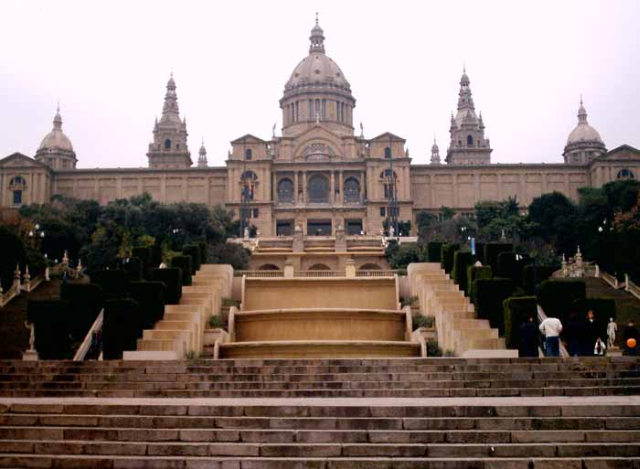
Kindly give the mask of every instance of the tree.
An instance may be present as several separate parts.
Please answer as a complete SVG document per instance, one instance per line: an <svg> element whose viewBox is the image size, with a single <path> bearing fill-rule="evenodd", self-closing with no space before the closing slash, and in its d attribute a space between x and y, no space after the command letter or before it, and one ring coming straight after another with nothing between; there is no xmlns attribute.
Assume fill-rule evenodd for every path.
<svg viewBox="0 0 640 469"><path fill-rule="evenodd" d="M229 264L236 270L245 270L248 268L250 256L251 253L240 244L230 243L221 243L208 250L209 262L215 264Z"/></svg>
<svg viewBox="0 0 640 469"><path fill-rule="evenodd" d="M2 254L0 257L0 279L2 287L6 291L11 287L13 280L13 274L17 264L23 265L27 258L27 252L23 240L11 229L4 225L0 225L0 246L2 246Z"/></svg>
<svg viewBox="0 0 640 469"><path fill-rule="evenodd" d="M574 231L577 215L577 209L574 203L563 194L559 192L551 192L553 193L543 195L533 200L529 207L529 220L535 224L535 229L534 233L547 242L553 243L557 252L569 254L576 251L577 245Z"/></svg>
<svg viewBox="0 0 640 469"><path fill-rule="evenodd" d="M443 206L440 209L440 213L442 221L452 219L455 215L455 210L449 207Z"/></svg>

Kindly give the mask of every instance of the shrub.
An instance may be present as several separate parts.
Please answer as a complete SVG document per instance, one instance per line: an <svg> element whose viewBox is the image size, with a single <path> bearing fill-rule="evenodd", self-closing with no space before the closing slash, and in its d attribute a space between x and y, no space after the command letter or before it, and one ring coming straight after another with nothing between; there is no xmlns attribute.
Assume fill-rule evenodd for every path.
<svg viewBox="0 0 640 469"><path fill-rule="evenodd" d="M445 271L447 273L452 273L455 252L459 250L459 244L447 244L442 245L441 252L441 266Z"/></svg>
<svg viewBox="0 0 640 469"><path fill-rule="evenodd" d="M67 359L72 358L73 353L72 348L72 343L68 329L70 316L70 305L68 302L59 300L29 300L27 304L27 315L28 321L34 324L35 332L35 348L37 351L40 359Z"/></svg>
<svg viewBox="0 0 640 469"><path fill-rule="evenodd" d="M130 282L129 287L131 298L138 303L140 312L140 329L152 329L156 322L162 319L164 315L165 295L165 286L163 282L149 281L143 281L139 282Z"/></svg>
<svg viewBox="0 0 640 469"><path fill-rule="evenodd" d="M551 277L555 269L553 267L543 266L525 265L522 270L522 284L525 291L528 295L534 295L539 284Z"/></svg>
<svg viewBox="0 0 640 469"><path fill-rule="evenodd" d="M543 309L548 317L555 317L561 320L565 325L573 304L576 300L583 300L586 296L586 285L583 280L569 279L571 280L561 279L551 279L543 282L538 289L537 296L538 303Z"/></svg>
<svg viewBox="0 0 640 469"><path fill-rule="evenodd" d="M444 243L438 242L429 242L427 246L427 258L429 262L441 262L441 250Z"/></svg>
<svg viewBox="0 0 640 469"><path fill-rule="evenodd" d="M94 272L91 276L92 282L98 285L102 288L104 299L114 299L128 297L128 287L127 274L124 270L118 269L112 269L110 270L99 270Z"/></svg>
<svg viewBox="0 0 640 469"><path fill-rule="evenodd" d="M431 316L427 316L419 315L413 319L413 330L420 328L433 328L435 325L435 317Z"/></svg>
<svg viewBox="0 0 640 469"><path fill-rule="evenodd" d="M426 341L427 351L427 356L430 357L439 357L443 356L443 354L442 349L439 348L438 343L436 339L430 339Z"/></svg>
<svg viewBox="0 0 640 469"><path fill-rule="evenodd" d="M467 283L465 291L471 297L471 291L472 285L475 280L482 279L492 279L492 271L490 266L482 266L478 267L474 266L470 266L467 270Z"/></svg>
<svg viewBox="0 0 640 469"><path fill-rule="evenodd" d="M199 270L201 266L201 253L199 247L196 245L187 245L182 250L183 254L191 257L192 265L192 270L193 274Z"/></svg>
<svg viewBox="0 0 640 469"><path fill-rule="evenodd" d="M497 257L497 265L496 276L502 278L507 278L511 279L515 281L516 265L516 253L512 251L505 251L499 253Z"/></svg>
<svg viewBox="0 0 640 469"><path fill-rule="evenodd" d="M616 304L614 299L610 298L585 298L583 299L579 299L573 302L572 309L582 318L586 318L588 311L593 310L594 311L596 320L599 326L600 333L600 337L607 338L607 325L610 318L616 319Z"/></svg>
<svg viewBox="0 0 640 469"><path fill-rule="evenodd" d="M506 344L507 348L518 349L520 345L519 327L529 316L533 316L536 323L538 322L537 307L536 297L531 296L526 297L514 298L509 298L503 302L503 311L505 334Z"/></svg>
<svg viewBox="0 0 640 469"><path fill-rule="evenodd" d="M159 269L157 268L152 270L152 280L164 283L165 287L165 298L166 304L178 304L182 295L182 271L178 268L169 268Z"/></svg>
<svg viewBox="0 0 640 469"><path fill-rule="evenodd" d="M467 275L468 269L473 263L473 257L470 251L457 251L454 255L454 259L452 273L452 277L462 290L467 291Z"/></svg>
<svg viewBox="0 0 640 469"><path fill-rule="evenodd" d="M60 299L69 303L70 309L69 311L68 330L73 339L81 341L84 339L103 306L103 292L101 287L96 284L63 283L60 288Z"/></svg>
<svg viewBox="0 0 640 469"><path fill-rule="evenodd" d="M188 286L192 285L192 270L191 257L182 255L183 256L175 256L171 261L172 267L181 269L182 275L182 286Z"/></svg>
<svg viewBox="0 0 640 469"><path fill-rule="evenodd" d="M14 273L17 264L23 264L27 258L27 252L24 244L21 238L10 229L8 227L0 225L0 245L2 248L2 254L0 257L0 282L5 292L13 285Z"/></svg>
<svg viewBox="0 0 640 469"><path fill-rule="evenodd" d="M485 245L484 243L480 243L476 242L476 250L475 261L478 261L484 265L485 263L484 249Z"/></svg>
<svg viewBox="0 0 640 469"><path fill-rule="evenodd" d="M207 261L208 257L208 251L206 242L203 240L198 240L194 243L198 245L200 252L201 257L200 259L200 263L204 265Z"/></svg>
<svg viewBox="0 0 640 469"><path fill-rule="evenodd" d="M152 268L158 268L163 261L162 256L162 249L161 245L157 244L153 244L155 245L150 246L151 254L151 262Z"/></svg>
<svg viewBox="0 0 640 469"><path fill-rule="evenodd" d="M422 254L416 243L408 243L400 245L392 251L392 253L388 259L390 265L392 269L405 269L409 264L422 261Z"/></svg>
<svg viewBox="0 0 640 469"><path fill-rule="evenodd" d="M139 308L137 302L130 299L119 299L105 301L103 329L103 355L104 359L122 359L123 351L128 351L135 350L137 345L137 340L142 334Z"/></svg>
<svg viewBox="0 0 640 469"><path fill-rule="evenodd" d="M472 285L471 295L479 318L489 320L492 328L498 328L501 336L504 335L505 329L503 313L503 302L513 294L516 289L514 282L510 279L493 278L495 279L479 279L474 281Z"/></svg>
<svg viewBox="0 0 640 469"><path fill-rule="evenodd" d="M497 272L497 268L498 256L501 252L506 252L513 251L513 245L510 243L489 243L484 246L484 264L491 266L493 272Z"/></svg>
<svg viewBox="0 0 640 469"><path fill-rule="evenodd" d="M134 247L132 250L132 258L139 258L142 264L143 274L143 278L150 278L149 275L152 265L152 251L150 247Z"/></svg>
<svg viewBox="0 0 640 469"><path fill-rule="evenodd" d="M139 281L143 279L143 274L144 266L143 262L140 258L136 257L130 257L123 265L123 270L126 272L128 281Z"/></svg>
<svg viewBox="0 0 640 469"><path fill-rule="evenodd" d="M214 329L219 328L224 328L225 324L224 320L220 317L216 315L212 315L209 319L208 323L210 327Z"/></svg>
<svg viewBox="0 0 640 469"><path fill-rule="evenodd" d="M251 252L239 244L223 243L223 244L216 245L209 249L207 262L215 264L229 264L236 270L246 270L248 267Z"/></svg>

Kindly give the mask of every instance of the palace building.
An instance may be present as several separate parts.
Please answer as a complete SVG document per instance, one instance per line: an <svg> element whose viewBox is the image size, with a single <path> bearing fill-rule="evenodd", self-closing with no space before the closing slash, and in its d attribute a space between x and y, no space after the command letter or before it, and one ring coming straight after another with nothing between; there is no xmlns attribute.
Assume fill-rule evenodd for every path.
<svg viewBox="0 0 640 469"><path fill-rule="evenodd" d="M563 152L564 161L557 164L496 164L491 162L492 148L481 113L476 113L470 80L465 70L461 78L457 113L451 116L449 144L442 162L437 144L433 144L430 164L412 164L403 138L388 132L372 138L355 133L353 117L356 101L349 82L339 66L326 54L324 33L317 21L311 32L308 53L297 65L286 82L280 104L283 126L280 135L264 139L248 134L231 141L232 148L223 167L208 167L206 148L201 145L195 165L188 146L187 120L180 116L176 83L172 75L168 82L161 119L154 124L152 140L148 149L148 168L76 169L78 159L70 139L63 130L63 121L58 109L51 132L44 137L33 157L15 153L0 160L0 207L14 207L34 203L48 203L54 195L96 200L103 204L147 192L156 200L166 203L187 201L213 205L222 203L237 214L242 213L264 236L291 235L297 225L308 235L335 234L337 226L343 226L347 234L380 233L384 219L395 216L399 220L413 220L420 210L438 212L443 205L463 213L472 211L476 202L514 197L525 207L536 197L548 192L559 191L576 200L578 189L585 186L598 187L612 180L640 177L640 151L626 145L608 151L601 136L588 122L585 107L580 103L577 126L570 134Z"/></svg>

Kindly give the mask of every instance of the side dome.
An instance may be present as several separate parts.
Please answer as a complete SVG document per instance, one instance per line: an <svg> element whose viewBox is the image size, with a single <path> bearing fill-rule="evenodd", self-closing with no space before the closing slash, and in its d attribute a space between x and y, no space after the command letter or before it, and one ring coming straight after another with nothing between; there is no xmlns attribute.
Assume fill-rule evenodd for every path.
<svg viewBox="0 0 640 469"><path fill-rule="evenodd" d="M37 151L46 150L56 151L57 150L73 152L73 147L72 143L62 130L62 121L60 113L58 108L53 123L54 125L52 130L43 138Z"/></svg>
<svg viewBox="0 0 640 469"><path fill-rule="evenodd" d="M581 101L578 116L578 124L570 133L567 140L567 145L591 142L596 142L605 145L598 131L587 122L587 113L582 101Z"/></svg>

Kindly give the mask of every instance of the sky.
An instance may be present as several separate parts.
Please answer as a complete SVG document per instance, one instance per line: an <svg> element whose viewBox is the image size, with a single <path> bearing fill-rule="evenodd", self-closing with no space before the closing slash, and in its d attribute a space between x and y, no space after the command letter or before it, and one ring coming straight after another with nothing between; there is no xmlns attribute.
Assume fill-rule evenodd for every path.
<svg viewBox="0 0 640 469"><path fill-rule="evenodd" d="M176 82L181 115L186 116L193 161L204 138L210 166L223 165L232 140L248 133L268 140L275 122L279 136L282 122L279 100L293 68L308 54L309 36L317 10L325 36L326 53L342 68L357 101L353 122L358 134L361 121L368 139L388 131L405 138L414 164L428 164L434 135L444 156L448 144L450 115L456 109L461 69L466 65L477 111L482 111L494 163L561 163L566 138L576 124L581 93L592 125L598 130L610 150L624 143L640 148L640 62L640 0L436 1L249 1L77 0L0 0L0 158L17 151L33 157L42 138L51 130L56 107L59 101L64 130L73 143L80 168L145 167L155 117L161 115L165 86L172 71Z"/></svg>

